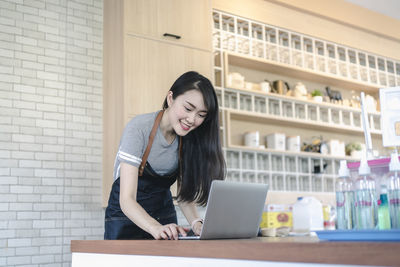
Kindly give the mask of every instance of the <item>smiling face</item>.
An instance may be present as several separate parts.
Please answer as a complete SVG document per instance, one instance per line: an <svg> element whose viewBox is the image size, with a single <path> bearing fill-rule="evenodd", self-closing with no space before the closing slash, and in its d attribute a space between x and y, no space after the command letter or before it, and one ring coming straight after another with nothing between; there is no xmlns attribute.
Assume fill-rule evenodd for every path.
<svg viewBox="0 0 400 267"><path fill-rule="evenodd" d="M172 91L168 92L167 100L168 104L167 114L170 126L175 133L180 136L185 136L191 131L195 129L202 124L205 119L207 115L207 110L205 106L203 96L201 92L197 90L193 89L194 90L189 90L173 99Z"/></svg>

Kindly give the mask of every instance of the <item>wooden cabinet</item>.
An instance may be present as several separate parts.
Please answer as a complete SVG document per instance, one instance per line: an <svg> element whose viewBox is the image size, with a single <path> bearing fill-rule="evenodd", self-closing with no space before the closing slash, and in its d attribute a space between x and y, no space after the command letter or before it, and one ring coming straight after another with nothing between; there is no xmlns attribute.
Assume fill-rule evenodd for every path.
<svg viewBox="0 0 400 267"><path fill-rule="evenodd" d="M130 118L137 114L151 112L160 109L168 90L175 80L183 73L188 70L195 70L209 77L211 72L212 63L210 53L201 50L178 46L169 43L161 42L138 37L128 36L126 39L126 50L125 65L130 74L125 77L126 84L125 89L125 95L126 115Z"/></svg>
<svg viewBox="0 0 400 267"><path fill-rule="evenodd" d="M186 71L195 70L212 80L211 23L211 2L207 0L163 0L155 1L133 0L104 1L104 40L103 105L103 206L106 206L113 179L113 166L120 139L125 125L135 115L160 110L167 92L177 78ZM164 37L164 33L179 35L180 39Z"/></svg>
<svg viewBox="0 0 400 267"><path fill-rule="evenodd" d="M201 49L211 50L211 29L210 25L211 21L211 1L197 0L134 0L125 2L125 9L127 16L125 16L125 31L128 33L164 40ZM177 39L172 36L163 36L169 34L179 36L181 39Z"/></svg>

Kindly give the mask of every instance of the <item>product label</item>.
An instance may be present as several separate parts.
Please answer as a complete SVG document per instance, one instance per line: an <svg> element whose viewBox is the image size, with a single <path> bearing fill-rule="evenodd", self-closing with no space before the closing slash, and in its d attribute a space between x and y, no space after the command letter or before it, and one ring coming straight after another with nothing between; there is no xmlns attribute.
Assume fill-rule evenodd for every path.
<svg viewBox="0 0 400 267"><path fill-rule="evenodd" d="M264 212L262 216L262 220L260 226L262 228L277 228L286 226L287 227L292 227L292 212Z"/></svg>
<svg viewBox="0 0 400 267"><path fill-rule="evenodd" d="M345 204L344 200L343 202L341 202L337 201L336 204L337 207L343 207Z"/></svg>
<svg viewBox="0 0 400 267"><path fill-rule="evenodd" d="M358 206L372 206L372 202L370 201L360 200L362 201L356 201L355 204L356 208Z"/></svg>
<svg viewBox="0 0 400 267"><path fill-rule="evenodd" d="M370 189L365 189L363 190L357 190L355 193L355 204L354 202L355 210L356 224L356 229L374 229L376 225L378 217L377 210L377 201L375 191Z"/></svg>
<svg viewBox="0 0 400 267"><path fill-rule="evenodd" d="M352 229L353 227L354 220L353 216L353 201L354 197L353 192L349 191L347 192L338 192L336 193L337 205L336 210L337 214L336 223L337 229ZM327 226L326 229L329 229L329 226Z"/></svg>

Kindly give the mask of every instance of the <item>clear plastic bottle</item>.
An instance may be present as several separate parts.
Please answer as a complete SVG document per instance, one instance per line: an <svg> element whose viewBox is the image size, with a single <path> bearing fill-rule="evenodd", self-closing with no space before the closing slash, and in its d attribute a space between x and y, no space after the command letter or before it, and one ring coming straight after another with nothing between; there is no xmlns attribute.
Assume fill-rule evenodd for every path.
<svg viewBox="0 0 400 267"><path fill-rule="evenodd" d="M360 162L359 173L359 178L355 182L354 189L355 187L354 197L354 201L356 222L355 225L356 229L375 229L377 225L377 198L375 181L370 175L371 171L366 158L364 154Z"/></svg>
<svg viewBox="0 0 400 267"><path fill-rule="evenodd" d="M386 185L382 184L381 185L380 196L379 200L378 215L378 229L380 230L384 230L391 229L391 225L389 208L388 201L387 190Z"/></svg>
<svg viewBox="0 0 400 267"><path fill-rule="evenodd" d="M336 228L341 230L346 229L353 229L353 207L354 195L352 187L354 186L350 178L350 173L348 167L347 169L347 164L346 160L340 160L340 167L338 173L338 178L336 182L336 211L337 217L336 224Z"/></svg>
<svg viewBox="0 0 400 267"><path fill-rule="evenodd" d="M390 213L391 221L391 227L394 229L400 229L400 164L397 152L391 154L391 160L389 166L390 173L387 179L388 200L389 204Z"/></svg>

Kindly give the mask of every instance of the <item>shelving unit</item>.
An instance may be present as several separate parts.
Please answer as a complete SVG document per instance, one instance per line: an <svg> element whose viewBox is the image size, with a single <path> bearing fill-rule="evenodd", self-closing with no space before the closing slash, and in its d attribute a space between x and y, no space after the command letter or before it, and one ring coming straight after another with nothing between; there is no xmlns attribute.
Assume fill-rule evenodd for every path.
<svg viewBox="0 0 400 267"><path fill-rule="evenodd" d="M381 87L400 86L400 62L392 59L342 45L263 23L253 21L237 16L214 10L213 15L214 28L213 33L213 45L215 49L229 52L233 55L244 55L251 58L253 66L256 62L255 58L264 59L262 67L273 62L272 67L278 71L280 66L293 75L312 75L314 79L323 78L325 82L330 80L339 86L350 86L360 90L375 90Z"/></svg>
<svg viewBox="0 0 400 267"><path fill-rule="evenodd" d="M252 148L244 146L232 144L230 136L231 128L231 121L235 119L259 122L268 123L265 117L258 117L251 113L245 114L241 111L225 110L225 129L227 133L226 148L225 150L228 167L227 179L237 181L263 183L268 183L272 191L318 192L334 192L334 186L335 176L341 159L345 159L351 162L359 159L348 157L340 157L329 155L324 155L319 153L282 151L265 148ZM281 124L286 121L274 117L272 122ZM300 127L304 127L304 123L300 123L296 124Z"/></svg>
<svg viewBox="0 0 400 267"><path fill-rule="evenodd" d="M339 164L340 158L325 156L315 153L311 153L301 152L297 153L264 149L255 149L238 146L231 146L225 150L228 167L227 180L260 183L266 183L270 185L270 190L275 191L314 192L334 192L335 171ZM326 166L324 173L320 173L321 166Z"/></svg>
<svg viewBox="0 0 400 267"><path fill-rule="evenodd" d="M342 133L363 133L361 122L361 113L360 109L350 108L345 108L338 105L301 100L291 97L287 97L269 93L261 93L238 89L226 88L224 91L224 98L221 100L223 108L230 111L230 116L240 117L243 119L258 122L272 122L284 125L295 125L298 127L318 130L322 129ZM380 127L380 114L377 112L368 114L371 130L371 134L379 136L382 134Z"/></svg>
<svg viewBox="0 0 400 267"><path fill-rule="evenodd" d="M310 69L306 69L300 66L296 66L258 57L231 52L223 52L225 66L224 64L225 75L229 74L229 65L236 65L257 70L260 70L271 73L284 73L289 76L303 80L311 80L329 85L340 87L343 89L354 90L360 91L360 87L365 93L375 93L379 90L379 86L365 82L343 77L339 77L330 73L323 72Z"/></svg>
<svg viewBox="0 0 400 267"><path fill-rule="evenodd" d="M317 153L281 151L246 147L231 141L231 121L240 121L262 125L272 124L284 127L294 127L312 130L338 133L344 135L362 135L361 109L328 103L320 103L277 94L225 86L231 64L252 70L285 75L295 78L338 87L345 90L363 91L370 94L377 94L380 87L400 85L400 62L373 54L295 32L215 10L213 14L214 29L213 34L214 68L214 80L221 110L223 144L228 168L227 179L246 182L269 183L271 191L308 192L325 193L334 192L335 176L341 159L352 161L359 160L351 157L339 157ZM372 136L381 137L380 113L375 111L368 114Z"/></svg>

